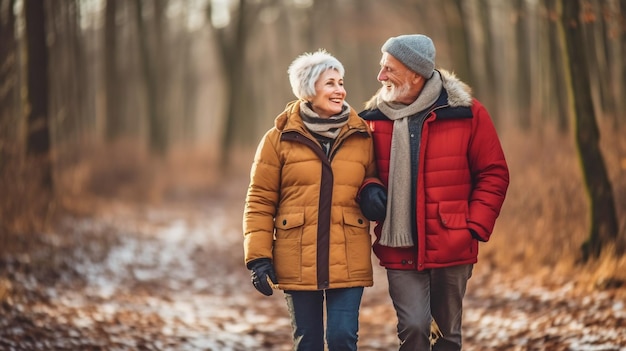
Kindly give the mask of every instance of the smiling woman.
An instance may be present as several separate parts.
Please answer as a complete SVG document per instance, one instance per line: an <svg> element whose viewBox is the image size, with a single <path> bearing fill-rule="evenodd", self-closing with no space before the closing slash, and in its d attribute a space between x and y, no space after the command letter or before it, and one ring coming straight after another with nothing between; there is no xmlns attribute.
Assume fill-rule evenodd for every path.
<svg viewBox="0 0 626 351"><path fill-rule="evenodd" d="M373 146L370 132L366 124L345 101L346 92L343 86L344 67L339 61L324 50L313 53L305 53L294 60L288 70L292 90L298 100L289 103L286 108L275 120L275 126L268 131L260 142L254 159L244 213L244 249L246 266L252 271L252 282L259 292L269 297L276 288L284 290L293 329L295 350L323 350L325 337L330 350L356 350L359 321L359 310L364 287L373 285L369 228L369 222L362 213L356 200L359 189L376 176L373 157Z"/></svg>

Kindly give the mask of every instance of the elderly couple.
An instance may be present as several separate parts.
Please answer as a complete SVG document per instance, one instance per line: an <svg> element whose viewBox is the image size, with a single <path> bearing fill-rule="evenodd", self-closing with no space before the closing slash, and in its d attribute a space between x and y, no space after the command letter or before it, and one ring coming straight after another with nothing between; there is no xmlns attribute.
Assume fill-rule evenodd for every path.
<svg viewBox="0 0 626 351"><path fill-rule="evenodd" d="M274 289L283 289L292 323L294 350L357 350L359 308L364 288L373 284L371 257L370 221L375 222L373 251L387 272L389 291L397 316L399 350L461 350L462 306L468 280L477 261L479 243L488 241L504 200L509 180L508 169L496 130L485 107L471 95L470 88L448 71L435 68L435 46L428 36L417 34L392 37L383 44L378 78L382 86L359 115L345 100L344 68L339 61L324 50L301 55L292 62L288 70L291 87L298 100L289 103L275 119L275 125L262 138L253 161L243 220L245 262L255 288L264 295L272 295ZM433 318L441 330L442 336L432 347L429 338Z"/></svg>

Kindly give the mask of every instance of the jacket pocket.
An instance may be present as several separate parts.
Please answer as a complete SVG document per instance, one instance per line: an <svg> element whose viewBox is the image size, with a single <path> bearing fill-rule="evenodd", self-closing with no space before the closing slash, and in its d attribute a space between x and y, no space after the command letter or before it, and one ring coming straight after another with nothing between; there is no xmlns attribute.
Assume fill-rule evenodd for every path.
<svg viewBox="0 0 626 351"><path fill-rule="evenodd" d="M274 225L277 231L277 237L283 230L283 234L293 234L288 231L297 228L301 229L304 223L304 212L294 213L282 214L278 215L275 219L275 223Z"/></svg>
<svg viewBox="0 0 626 351"><path fill-rule="evenodd" d="M302 236L304 225L304 212L279 215L275 218L275 236L273 256L274 256L274 265L279 283L297 282L301 281L302 255Z"/></svg>
<svg viewBox="0 0 626 351"><path fill-rule="evenodd" d="M443 226L449 229L467 229L468 203L465 201L443 201L439 203L439 209L438 209L440 221Z"/></svg>
<svg viewBox="0 0 626 351"><path fill-rule="evenodd" d="M369 278L372 276L371 252L371 237L369 233L369 222L361 213L354 210L344 209L343 213L344 229L346 244L346 255L348 271L348 275L350 279Z"/></svg>
<svg viewBox="0 0 626 351"><path fill-rule="evenodd" d="M466 259L474 257L477 252L477 240L473 238L468 228L467 219L469 215L469 210L467 201L440 201L438 210L440 222L445 232L447 232L446 243L451 257L456 257L460 259Z"/></svg>

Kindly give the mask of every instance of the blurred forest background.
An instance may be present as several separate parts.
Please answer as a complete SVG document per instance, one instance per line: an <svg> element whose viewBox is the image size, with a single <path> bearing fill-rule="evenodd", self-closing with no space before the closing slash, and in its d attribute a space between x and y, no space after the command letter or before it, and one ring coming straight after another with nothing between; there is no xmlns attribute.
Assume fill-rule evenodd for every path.
<svg viewBox="0 0 626 351"><path fill-rule="evenodd" d="M257 142L287 102L293 99L286 72L288 65L298 54L324 48L340 59L346 68L347 100L358 112L379 87L377 79L381 46L388 37L414 32L432 36L437 48L437 66L453 71L473 88L473 94L487 106L499 130L511 170L511 185L492 243L485 245L481 254L493 267L586 272L592 286L626 282L623 244L626 231L626 0L386 0L0 0L0 254L26 250L62 214L90 215L110 203L164 203L208 196L228 181L246 177ZM587 261L584 269L575 265Z"/></svg>
<svg viewBox="0 0 626 351"><path fill-rule="evenodd" d="M358 112L380 86L376 79L383 43L391 36L420 32L433 38L437 48L436 66L453 71L473 88L473 94L488 108L499 132L510 169L511 184L491 241L481 245L480 257L468 290L468 309L464 321L465 350L589 350L623 350L626 345L626 112L626 0L0 0L0 348L20 350L289 350L289 323L283 301L257 298L242 260L241 216L251 162L257 142L292 96L287 76L288 64L299 54L325 48L345 64L347 100ZM375 287L367 290L363 302L361 351L397 349L393 311L385 289L384 275L375 258Z"/></svg>

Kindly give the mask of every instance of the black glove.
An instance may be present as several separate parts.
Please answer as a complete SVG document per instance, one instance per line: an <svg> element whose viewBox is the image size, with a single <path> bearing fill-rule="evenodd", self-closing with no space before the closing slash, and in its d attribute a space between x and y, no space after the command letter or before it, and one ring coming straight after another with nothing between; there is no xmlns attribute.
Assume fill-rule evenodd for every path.
<svg viewBox="0 0 626 351"><path fill-rule="evenodd" d="M251 279L254 286L259 292L267 296L271 296L273 294L272 285L270 284L277 284L278 281L271 260L268 258L259 258L248 263L247 266L251 271Z"/></svg>
<svg viewBox="0 0 626 351"><path fill-rule="evenodd" d="M384 219L386 215L387 195L386 190L380 184L372 183L367 185L361 190L359 200L359 205L364 216L371 221L379 221Z"/></svg>
<svg viewBox="0 0 626 351"><path fill-rule="evenodd" d="M479 236L477 232L471 229L469 229L470 232L473 238L476 239L481 242L485 242L485 240Z"/></svg>

